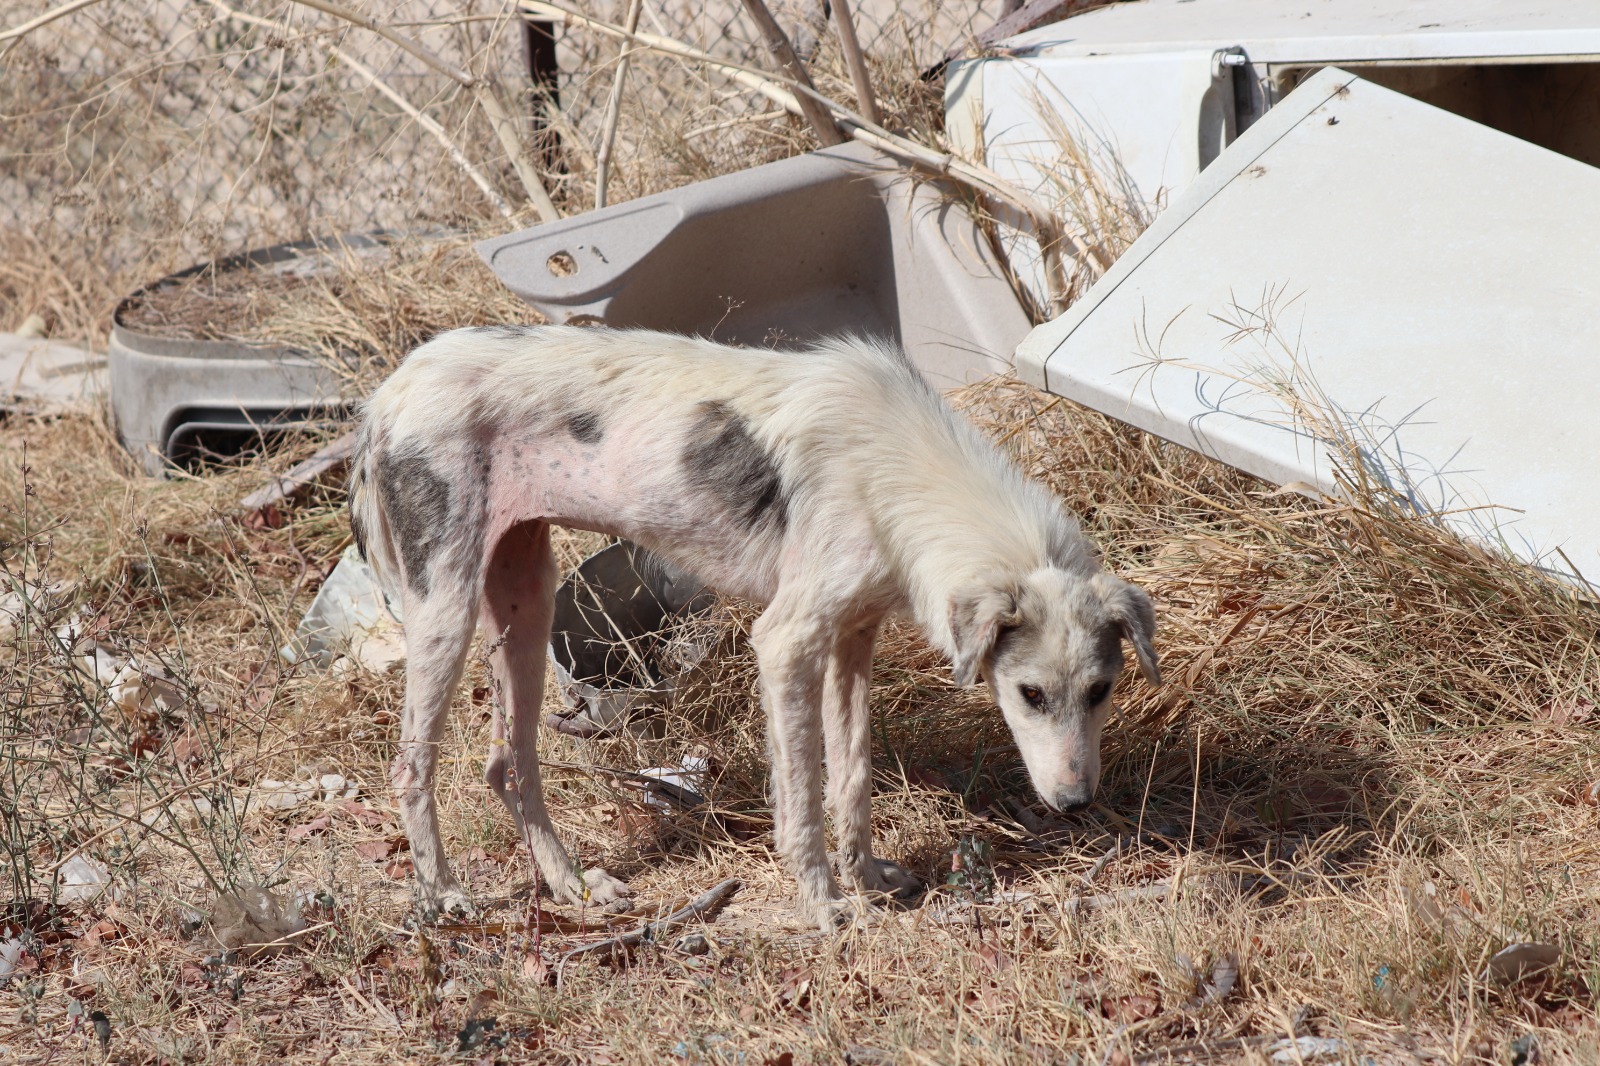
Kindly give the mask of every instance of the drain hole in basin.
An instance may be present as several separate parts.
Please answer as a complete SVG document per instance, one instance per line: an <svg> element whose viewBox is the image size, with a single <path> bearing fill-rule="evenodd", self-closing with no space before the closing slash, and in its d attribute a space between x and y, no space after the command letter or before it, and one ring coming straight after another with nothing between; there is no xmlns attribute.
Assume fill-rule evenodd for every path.
<svg viewBox="0 0 1600 1066"><path fill-rule="evenodd" d="M573 256L567 251L558 251L549 256L546 263L547 269L552 276L559 277L566 277L574 275L578 272L578 265Z"/></svg>

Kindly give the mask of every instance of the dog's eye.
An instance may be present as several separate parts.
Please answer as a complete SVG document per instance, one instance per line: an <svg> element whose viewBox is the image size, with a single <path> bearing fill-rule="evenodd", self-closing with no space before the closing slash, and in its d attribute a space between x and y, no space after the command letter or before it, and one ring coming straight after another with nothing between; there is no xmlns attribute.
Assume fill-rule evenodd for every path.
<svg viewBox="0 0 1600 1066"><path fill-rule="evenodd" d="M1086 693L1086 704L1091 707L1097 706L1106 699L1112 687L1110 681L1101 681L1090 687Z"/></svg>
<svg viewBox="0 0 1600 1066"><path fill-rule="evenodd" d="M1045 698L1043 692L1035 686L1025 684L1018 687L1023 698L1034 708L1042 708Z"/></svg>

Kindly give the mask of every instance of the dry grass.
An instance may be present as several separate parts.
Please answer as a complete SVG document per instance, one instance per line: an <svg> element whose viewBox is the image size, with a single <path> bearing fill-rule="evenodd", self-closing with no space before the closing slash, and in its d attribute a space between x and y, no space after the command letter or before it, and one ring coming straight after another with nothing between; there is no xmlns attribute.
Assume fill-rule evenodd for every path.
<svg viewBox="0 0 1600 1066"><path fill-rule="evenodd" d="M1003 726L983 693L952 689L942 661L903 626L886 632L874 677L877 848L937 886L926 904L831 938L799 925L766 831L765 762L745 604L727 603L713 621L717 644L657 736L583 741L547 732L543 755L555 763L632 769L708 757L710 811L656 811L603 774L553 769L546 783L558 823L580 860L627 876L652 915L734 875L745 887L706 932L708 955L649 945L619 972L584 961L550 984L561 951L597 939L597 915L530 902L531 868L481 783L489 680L475 663L454 704L441 785L447 846L488 920L451 929L414 926L404 851L371 860L400 831L383 782L398 730L399 678L289 671L275 655L349 538L337 490L300 503L281 526L238 520L231 507L266 476L255 461L164 482L141 477L98 412L0 423L0 565L8 584L63 582L0 648L0 835L7 928L27 950L0 996L0 1060L39 1064L97 1059L96 1030L75 1007L104 1014L115 1062L366 1063L464 1058L551 1062L1267 1062L1287 1028L1344 1042L1326 1062L1600 1062L1600 668L1594 606L1357 491L1354 503L1314 504L1018 383L994 379L962 397L968 412L1076 509L1115 570L1149 587L1159 603L1166 689L1126 682L1099 805L1081 816L1053 816L1034 801ZM101 342L116 297L194 259L373 221L341 202L356 151L300 158L293 143L260 133L237 205L185 201L167 229L136 177L99 171L40 228L0 226L0 328L39 312L55 332ZM458 172L398 134L389 150L419 155L384 181L391 221L453 227L458 237L402 242L383 265L358 260L282 291L206 278L156 312L218 335L321 352L365 388L417 340L459 323L528 319L470 252L467 235L503 230ZM806 149L802 125L659 57L637 56L623 113L613 202ZM289 952L249 959L222 954L203 921L216 899L254 883L303 899L310 929ZM182 696L166 713L124 715L71 662L53 627L72 620L117 654L165 663ZM156 60L88 93L47 64L48 53L25 53L34 91L52 100L36 127L92 113L127 161L142 159L114 103L152 78ZM554 194L570 210L592 203L591 142L615 47L594 42L564 120L577 130ZM892 125L939 137L937 92L914 77L919 38L878 51L875 74ZM312 798L289 811L266 810L252 788L299 773L337 773L360 784L359 806ZM81 851L115 875L116 897L52 908L53 871ZM1557 968L1511 986L1482 978L1491 955L1519 939L1558 947ZM268 180L292 162L328 179L316 204L291 211ZM267 100L284 108L355 91L322 68ZM814 61L820 90L850 103L849 80L829 42ZM168 154L180 162L220 132L167 131ZM1111 221L1113 211L1063 187L1064 214ZM304 24L282 61L307 64L323 40ZM60 238L75 229L119 252L91 261ZM320 105L301 117L352 137L354 126ZM461 56L481 55L482 40L456 26L418 32L460 35ZM246 33L236 43L258 64L279 54ZM575 535L560 542L567 566L595 544ZM277 470L317 445L303 440L270 461ZM1096 237L1113 253L1133 234L1108 229ZM508 167L482 159L508 194Z"/></svg>
<svg viewBox="0 0 1600 1066"><path fill-rule="evenodd" d="M1130 681L1097 808L1082 817L1051 816L1033 801L998 718L980 694L952 690L939 660L903 628L888 633L875 677L878 848L941 884L958 840L988 851L965 886L941 887L929 904L835 939L799 927L764 833L764 761L743 606L724 609L722 646L659 739L546 740L548 759L625 768L664 764L694 751L712 759L714 816L661 814L599 776L558 770L548 782L560 825L580 856L629 876L648 908L667 907L730 875L747 886L713 926L707 957L649 947L621 974L584 962L552 989L539 970L595 933L523 934L529 867L479 782L487 719L480 667L457 698L443 783L447 843L492 922L424 936L409 928L406 871L360 858L355 846L396 832L381 782L396 732L397 679L276 675L253 696L248 685L346 539L338 499L313 500L277 531L208 520L251 483L247 471L164 485L136 477L94 417L8 427L5 452L7 568L24 563L20 509L51 532L31 541L53 575L81 581L70 597L117 645L173 663L216 710L121 726L72 699L44 710L60 661L33 648L4 668L7 699L58 764L143 767L102 792L105 806L218 775L233 794L306 765L361 781L365 803L389 822L368 825L316 801L284 814L246 809L233 838L174 804L172 826L189 817L191 849L131 831L86 849L117 871L122 898L40 917L39 970L6 991L24 1017L8 1038L24 1060L84 1052L89 1036L66 1036L71 996L107 1013L121 1061L448 1058L472 1015L496 1017L508 1059L592 1061L838 1060L856 1046L898 1061L1092 1061L1275 1033L1305 1009L1304 1031L1348 1041L1347 1061L1511 1062L1511 1043L1532 1033L1546 1061L1590 1061L1600 1050L1594 1003L1600 983L1600 813L1587 797L1600 776L1593 610L1520 568L1479 554L1418 521L1354 506L1317 506L1013 382L989 381L966 396L968 409L1077 509L1115 567L1157 595L1168 688L1152 692ZM324 900L299 951L253 962L223 960L183 919L213 899L219 884L263 878ZM1558 945L1560 967L1508 989L1479 979L1489 956L1512 938ZM38 869L66 855L110 810L59 819L57 839L35 848ZM1073 897L1167 883L1168 895L1079 912ZM1237 985L1211 1003L1199 991L1223 958L1237 960ZM1414 901L1427 883L1453 915L1453 933ZM185 764L184 738L211 729L216 749ZM1261 1061L1264 1042L1224 1047L1218 1061ZM328 814L326 830L296 841L291 830ZM27 440L32 496L20 495L22 441Z"/></svg>

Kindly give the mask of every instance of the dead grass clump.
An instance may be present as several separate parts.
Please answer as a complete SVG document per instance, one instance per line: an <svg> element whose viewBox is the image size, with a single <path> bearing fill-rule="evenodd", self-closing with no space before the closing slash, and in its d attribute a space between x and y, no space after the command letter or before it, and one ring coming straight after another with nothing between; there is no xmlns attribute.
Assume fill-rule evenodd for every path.
<svg viewBox="0 0 1600 1066"><path fill-rule="evenodd" d="M1579 1061L1596 1048L1598 812L1583 799L1599 772L1591 608L1519 567L1477 553L1420 521L1370 506L1313 504L1014 382L992 381L966 395L967 410L1069 501L1116 568L1157 595L1167 690L1127 684L1099 805L1084 816L1053 816L1036 803L984 694L951 689L942 663L906 628L887 630L874 679L878 847L936 886L928 903L835 942L797 923L788 879L769 851L764 745L745 606L726 605L710 655L658 735L589 740L546 734L547 793L577 859L629 876L650 909L668 910L728 875L747 885L712 927L707 956L647 947L625 973L575 964L558 990L544 983L560 950L594 940L578 910L536 936L525 928L532 871L480 781L488 728L487 679L475 664L457 697L441 770L447 845L488 918L450 933L408 933L409 869L383 779L398 726L398 677L304 675L273 666L252 683L347 538L336 498L312 499L276 531L208 521L245 475L158 484L134 477L102 430L80 418L7 429L12 456L27 437L34 496L6 496L8 569L16 570L23 502L50 549L29 564L80 579L75 601L130 651L160 655L197 694L197 707L137 728L97 725L94 693L38 709L61 670L33 656L0 666L17 727L7 741L14 766L128 765L139 773L51 780L101 782L93 805L67 806L47 788L34 804L64 825L40 870L81 849L114 872L121 896L56 912L72 947L31 947L30 1010L61 1033L69 998L89 996L115 1020L118 1045L167 1055L166 1032L203 1032L223 1059L324 1057L357 1018L352 1054L433 1055L487 1016L515 1053L571 1061L858 1056L999 1062L1221 1046L1217 1061L1262 1061L1291 1027L1372 1061L1504 1062L1531 1037L1548 1061ZM209 910L216 883L260 884L301 904L307 930L294 954L248 962L218 958L188 923ZM664 812L590 767L672 766L689 754L708 758L708 810ZM334 773L360 786L356 802L317 797L279 810L259 803L260 782ZM1517 940L1552 945L1558 966L1512 986L1484 977L1494 954ZM235 823L167 801L167 821L97 840L154 798L196 795L238 811ZM96 536L79 535L96 496L127 501ZM102 566L118 536L146 559ZM43 474L72 468L85 484Z"/></svg>
<svg viewBox="0 0 1600 1066"><path fill-rule="evenodd" d="M388 374L408 351L440 332L466 325L509 322L538 323L544 319L502 285L472 248L471 234L444 236L382 235L378 245L333 242L323 251L309 250L301 257L259 266L226 262L143 291L123 309L121 323L127 327L156 336L214 340L291 349L317 357L345 378L350 394L364 395Z"/></svg>

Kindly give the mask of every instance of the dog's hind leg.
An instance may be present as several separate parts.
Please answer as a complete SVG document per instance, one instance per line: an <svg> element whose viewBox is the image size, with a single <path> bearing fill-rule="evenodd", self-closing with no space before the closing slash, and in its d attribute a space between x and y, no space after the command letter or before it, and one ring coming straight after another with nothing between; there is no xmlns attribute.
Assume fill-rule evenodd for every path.
<svg viewBox="0 0 1600 1066"><path fill-rule="evenodd" d="M471 902L451 872L441 842L434 789L438 751L452 695L459 682L473 632L476 601L475 589L466 580L436 581L428 596L406 595L406 693L399 748L391 769L403 826L410 841L417 882L418 904L425 915L471 911Z"/></svg>
<svg viewBox="0 0 1600 1066"><path fill-rule="evenodd" d="M627 887L601 869L582 871L575 867L555 831L543 799L537 745L547 655L558 576L547 522L527 522L511 528L495 546L485 573L482 625L485 640L495 647L490 660L497 680L501 683L504 706L497 706L486 772L489 788L506 804L539 870L558 902L607 904L627 895Z"/></svg>
<svg viewBox="0 0 1600 1066"><path fill-rule="evenodd" d="M823 703L827 761L827 791L844 882L853 890L891 894L904 898L920 892L920 881L898 865L873 857L871 845L871 769L869 696L873 650L878 628L877 618L842 629L829 661Z"/></svg>

